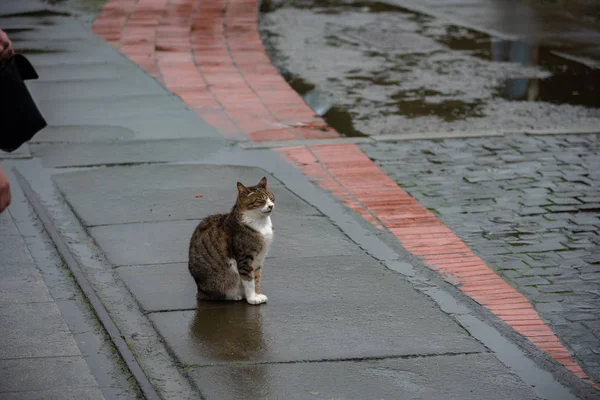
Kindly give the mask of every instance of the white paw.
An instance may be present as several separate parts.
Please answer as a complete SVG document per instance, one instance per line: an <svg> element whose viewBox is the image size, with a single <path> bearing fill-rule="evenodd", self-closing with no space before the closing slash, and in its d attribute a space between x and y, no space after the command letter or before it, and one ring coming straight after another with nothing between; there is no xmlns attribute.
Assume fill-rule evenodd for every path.
<svg viewBox="0 0 600 400"><path fill-rule="evenodd" d="M256 295L247 299L247 301L249 304L256 305L262 304L267 302L268 300L267 296L266 296L263 294L260 294Z"/></svg>

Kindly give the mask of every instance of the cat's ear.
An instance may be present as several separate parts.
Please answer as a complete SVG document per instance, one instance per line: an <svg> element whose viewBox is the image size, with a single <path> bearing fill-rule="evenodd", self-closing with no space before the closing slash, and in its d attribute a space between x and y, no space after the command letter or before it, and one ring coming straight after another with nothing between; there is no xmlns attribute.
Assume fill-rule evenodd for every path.
<svg viewBox="0 0 600 400"><path fill-rule="evenodd" d="M250 190L241 183L237 181L237 185L238 193L243 196L250 194Z"/></svg>
<svg viewBox="0 0 600 400"><path fill-rule="evenodd" d="M267 187L267 178L265 177L263 177L259 182L257 186L261 188L266 189Z"/></svg>

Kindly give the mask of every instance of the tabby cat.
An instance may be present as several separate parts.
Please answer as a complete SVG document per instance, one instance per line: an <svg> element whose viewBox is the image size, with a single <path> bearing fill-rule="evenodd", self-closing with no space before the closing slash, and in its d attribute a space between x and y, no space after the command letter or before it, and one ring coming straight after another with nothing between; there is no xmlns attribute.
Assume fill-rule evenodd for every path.
<svg viewBox="0 0 600 400"><path fill-rule="evenodd" d="M196 283L198 291L197 298L203 300L241 300L245 298L248 303L257 305L268 302L267 296L260 293L260 280L262 267L273 238L273 229L270 216L274 207L274 196L267 187L267 180L264 176L256 186L247 187L237 181L238 197L230 213L211 215L202 220L193 233L189 249L189 270Z"/></svg>

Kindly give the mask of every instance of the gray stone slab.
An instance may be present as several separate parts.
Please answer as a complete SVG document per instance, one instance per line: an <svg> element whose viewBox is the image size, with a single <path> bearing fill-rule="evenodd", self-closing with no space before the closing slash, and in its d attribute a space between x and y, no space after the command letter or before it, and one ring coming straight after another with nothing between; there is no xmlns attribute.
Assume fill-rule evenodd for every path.
<svg viewBox="0 0 600 400"><path fill-rule="evenodd" d="M0 400L105 400L101 390L97 388L64 388L60 389L37 391L29 391L5 393L0 393Z"/></svg>
<svg viewBox="0 0 600 400"><path fill-rule="evenodd" d="M113 48L101 39L89 34L82 25L73 20L70 24L67 19L60 18L60 24L65 26L60 29L74 29L75 32L80 31L83 35L87 36L85 42L81 42L81 45L68 51L60 52L51 52L47 53L33 52L27 52L27 49L23 52L34 66L41 65L64 65L81 64L82 62L95 64L105 62L120 64L131 63L125 57L119 54L117 50ZM52 23L52 19L48 18L49 23Z"/></svg>
<svg viewBox="0 0 600 400"><path fill-rule="evenodd" d="M89 63L91 64L78 65L42 66L36 67L39 77L37 82L58 81L65 83L71 81L97 80L108 81L115 79L131 78L146 82L155 80L149 76L141 74L137 67L110 63ZM49 33L44 32L45 36Z"/></svg>
<svg viewBox="0 0 600 400"><path fill-rule="evenodd" d="M87 39L70 37L72 38L64 38L61 40L52 40L45 37L45 29L39 32L37 38L28 39L16 37L12 42L16 51L27 56L34 55L49 55L75 53L89 53L90 42ZM104 48L98 50L104 53L112 49L103 47Z"/></svg>
<svg viewBox="0 0 600 400"><path fill-rule="evenodd" d="M40 100L36 102L41 112L47 120L49 125L70 124L81 124L88 120L102 120L107 123L106 117L110 114L112 122L115 118L141 118L165 115L167 111L177 110L181 112L189 111L181 100L175 95L164 94L156 96L136 96L116 98L108 102L104 99L72 99L57 101L56 99Z"/></svg>
<svg viewBox="0 0 600 400"><path fill-rule="evenodd" d="M39 23L37 27L31 27L27 30L23 30L15 32L9 32L10 37L15 44L16 42L17 50L21 42L36 41L42 39L45 41L58 41L85 40L83 39L80 31L76 30L70 30L60 29L60 26L52 25L41 25Z"/></svg>
<svg viewBox="0 0 600 400"><path fill-rule="evenodd" d="M196 286L189 272L187 263L175 263L173 264L164 264L140 266L122 267L118 268L117 272L145 311L150 311L192 309L196 309Z"/></svg>
<svg viewBox="0 0 600 400"><path fill-rule="evenodd" d="M3 0L2 4L0 8L0 16L4 17L17 14L37 12L48 10L45 4L38 2L25 2L21 0Z"/></svg>
<svg viewBox="0 0 600 400"><path fill-rule="evenodd" d="M56 28L58 23L67 23L77 27L77 29L81 29L81 25L76 23L73 19L54 16L33 16L25 14L19 15L12 15L4 14L0 16L0 24L2 25L4 30L17 29L38 29L42 30L51 27Z"/></svg>
<svg viewBox="0 0 600 400"><path fill-rule="evenodd" d="M171 162L184 160L193 161L199 159L223 148L228 143L223 139L204 138L202 139L179 139L144 141L131 141L115 143L83 143L52 145L53 144L31 145L32 153L36 156L41 156L45 166L52 167L83 166L91 166L121 164L156 162Z"/></svg>
<svg viewBox="0 0 600 400"><path fill-rule="evenodd" d="M359 298L341 300L331 299L321 304L301 302L297 304L280 303L276 297L264 306L251 306L244 302L225 303L221 306L207 306L194 311L179 311L152 313L150 318L180 362L186 365L208 365L249 361L254 362L283 362L374 357L384 357L482 351L483 347L431 303L422 307L425 299L416 295L409 285L398 285L397 289L407 289L407 294L378 300L371 296L370 301L363 301Z"/></svg>
<svg viewBox="0 0 600 400"><path fill-rule="evenodd" d="M0 359L30 357L74 356L80 354L79 350L55 303L32 303L30 304L7 304L0 308L0 326L2 326L2 339L0 343Z"/></svg>
<svg viewBox="0 0 600 400"><path fill-rule="evenodd" d="M158 83L152 80L149 80L144 76L137 78L141 75L135 74L121 79L101 80L56 81L51 82L47 81L32 81L27 84L33 97L37 101L60 101L78 99L100 99L111 100L120 97L143 96L154 95L159 96L167 94L164 88L160 87Z"/></svg>
<svg viewBox="0 0 600 400"><path fill-rule="evenodd" d="M200 165L144 165L146 166L122 167L116 167L108 169L98 169L54 175L53 179L59 187L67 196L85 191L94 191L105 194L113 192L121 193L125 190L131 192L139 192L155 190L168 190L204 187L223 188L231 188L235 190L235 181L240 181L245 184L256 184L263 176L267 176L269 185L281 187L282 183L260 168L244 166ZM277 196L278 188L274 188L275 195Z"/></svg>
<svg viewBox="0 0 600 400"><path fill-rule="evenodd" d="M120 141L134 138L136 133L132 130L124 127L111 125L61 125L57 126L48 126L36 134L29 143L62 142L81 143L87 142L110 141Z"/></svg>
<svg viewBox="0 0 600 400"><path fill-rule="evenodd" d="M4 307L8 304L21 304L45 302L51 302L52 299L42 279L30 276L19 280L0 279L0 307Z"/></svg>
<svg viewBox="0 0 600 400"><path fill-rule="evenodd" d="M0 393L11 392L18 392L39 391L57 389L66 390L74 388L88 388L96 386L95 381L82 357L50 357L48 358L39 358L0 360L0 375L2 378L0 381Z"/></svg>
<svg viewBox="0 0 600 400"><path fill-rule="evenodd" d="M89 232L106 254L110 262L116 266L172 263L187 262L189 241L193 232L199 221L186 220L101 226L91 227ZM362 251L324 217L300 217L296 218L274 215L273 222L277 232L271 253L271 257L286 257L284 258L336 255L362 254Z"/></svg>
<svg viewBox="0 0 600 400"><path fill-rule="evenodd" d="M129 129L136 133L136 138L145 139L187 138L210 137L222 137L213 127L205 122L193 112L186 108L161 108L158 103L146 109L136 109L134 104L129 110L123 109L114 112L114 117L110 119L111 124ZM50 112L43 114L49 125L106 125L107 121L104 113L99 113L87 104L79 106L66 100L60 109L52 110L53 105L45 105L50 108ZM107 107L105 103L95 105L103 109Z"/></svg>
<svg viewBox="0 0 600 400"><path fill-rule="evenodd" d="M3 260L0 264L0 271L4 273L5 270L18 273L18 270L15 271L15 264L31 263L32 261L30 254L29 254L21 236L8 235L6 236L0 236L3 244L0 248L0 260ZM7 275L3 275L4 278Z"/></svg>
<svg viewBox="0 0 600 400"><path fill-rule="evenodd" d="M389 292L391 297L397 297L395 293L404 291L404 283L398 283L398 278L374 259L365 255L292 258L276 258L268 259L263 268L261 283L262 292L269 296L269 304L308 304L315 305L333 301L351 301L361 298L364 302L377 301ZM196 303L196 286L189 273L187 263L168 264L125 267L118 268L118 273L145 310L154 311L206 308L222 304L211 302Z"/></svg>
<svg viewBox="0 0 600 400"><path fill-rule="evenodd" d="M182 189L169 189L163 190L155 189L135 191L125 187L120 193L114 191L106 192L96 189L92 189L66 195L68 201L79 217L86 226L105 225L111 224L191 219L198 220L204 216L219 213L228 212L235 202L237 191L235 187L209 187L204 185ZM289 191L280 186L273 188L276 198L276 206L273 219L280 215L321 215L320 212Z"/></svg>
<svg viewBox="0 0 600 400"><path fill-rule="evenodd" d="M331 362L266 365L226 366L192 369L188 373L208 400L251 399L284 399L288 400L321 399L405 399L508 400L539 399L530 388L490 354L443 356L423 358L352 362Z"/></svg>
<svg viewBox="0 0 600 400"><path fill-rule="evenodd" d="M0 237L5 236L18 236L19 233L9 213L10 212L4 212L0 214Z"/></svg>

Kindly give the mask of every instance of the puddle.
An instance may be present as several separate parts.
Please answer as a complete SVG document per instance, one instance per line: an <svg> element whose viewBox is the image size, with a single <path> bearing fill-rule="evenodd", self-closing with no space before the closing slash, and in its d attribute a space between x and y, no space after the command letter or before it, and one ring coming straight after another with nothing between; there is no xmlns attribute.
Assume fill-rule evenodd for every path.
<svg viewBox="0 0 600 400"><path fill-rule="evenodd" d="M396 104L398 108L398 114L411 118L434 116L443 120L449 122L475 117L481 117L484 115L482 111L484 103L481 101L471 102L467 102L459 100L445 100L438 102L427 102L420 99L408 100L400 101Z"/></svg>
<svg viewBox="0 0 600 400"><path fill-rule="evenodd" d="M285 77L290 84L316 112L324 118L329 125L345 136L366 136L353 125L353 115L362 130L365 123L380 123L364 113L357 112L364 97L378 99L371 106L372 114L392 119L396 115L414 120L421 119L418 124L454 123L462 127L473 123L475 117L484 125L491 111L495 119L505 121L498 110L505 109L511 113L520 107L519 102L538 102L543 110L543 104L581 106L593 109L600 109L600 71L555 55L550 48L518 41L501 40L470 29L447 24L432 17L400 7L379 2L332 0L266 0L261 3L261 12L270 13L281 7L308 10L315 14L333 14L321 17L330 22L322 40L334 59L347 51L362 51L365 62L378 59L387 67L383 70L341 69L335 79L328 70L329 81L342 82L344 90L350 98L356 97L355 105L349 106L345 99L331 100L326 83L320 83L318 87L295 76L306 77L303 73ZM469 79L469 74L461 76L460 68L471 68L475 78L472 86L466 80L464 93L454 89L458 79ZM538 121L543 118L537 108L531 106L523 117ZM357 13L379 14L371 18L359 19ZM480 64L476 59L490 61L490 68ZM352 15L356 16L356 25L346 23ZM346 19L338 27L332 18ZM408 84L402 79L405 74L413 80ZM499 71L482 75L477 71ZM269 43L268 30L262 37ZM371 89L377 93L370 97ZM387 95L386 101L378 100ZM329 104L337 101L345 104ZM523 121L524 126L532 125ZM421 67L426 69L419 74Z"/></svg>
<svg viewBox="0 0 600 400"><path fill-rule="evenodd" d="M339 133L347 137L364 137L368 136L354 127L352 117L347 110L340 106L332 104L328 101L327 96L316 88L314 84L308 82L300 78L287 79L290 85L316 113L324 119L328 125L335 129Z"/></svg>
<svg viewBox="0 0 600 400"><path fill-rule="evenodd" d="M260 9L260 13L268 13L274 11L282 6L300 9L310 9L317 13L336 14L343 12L346 9L355 9L359 11L375 13L400 12L404 12L407 10L401 7L377 1L372 2L366 1L323 0L316 2L309 0L296 0L286 1L285 4L279 0L263 0Z"/></svg>
<svg viewBox="0 0 600 400"><path fill-rule="evenodd" d="M505 99L523 101L540 101L559 105L563 104L584 106L595 108L600 108L600 71L555 55L550 49L519 41L499 40L478 32L452 26L447 28L446 35L435 38L441 43L453 50L464 51L479 58L496 62L511 62L526 66L538 66L551 73L551 77L543 78L517 77L506 80L501 88L497 91L496 95Z"/></svg>

